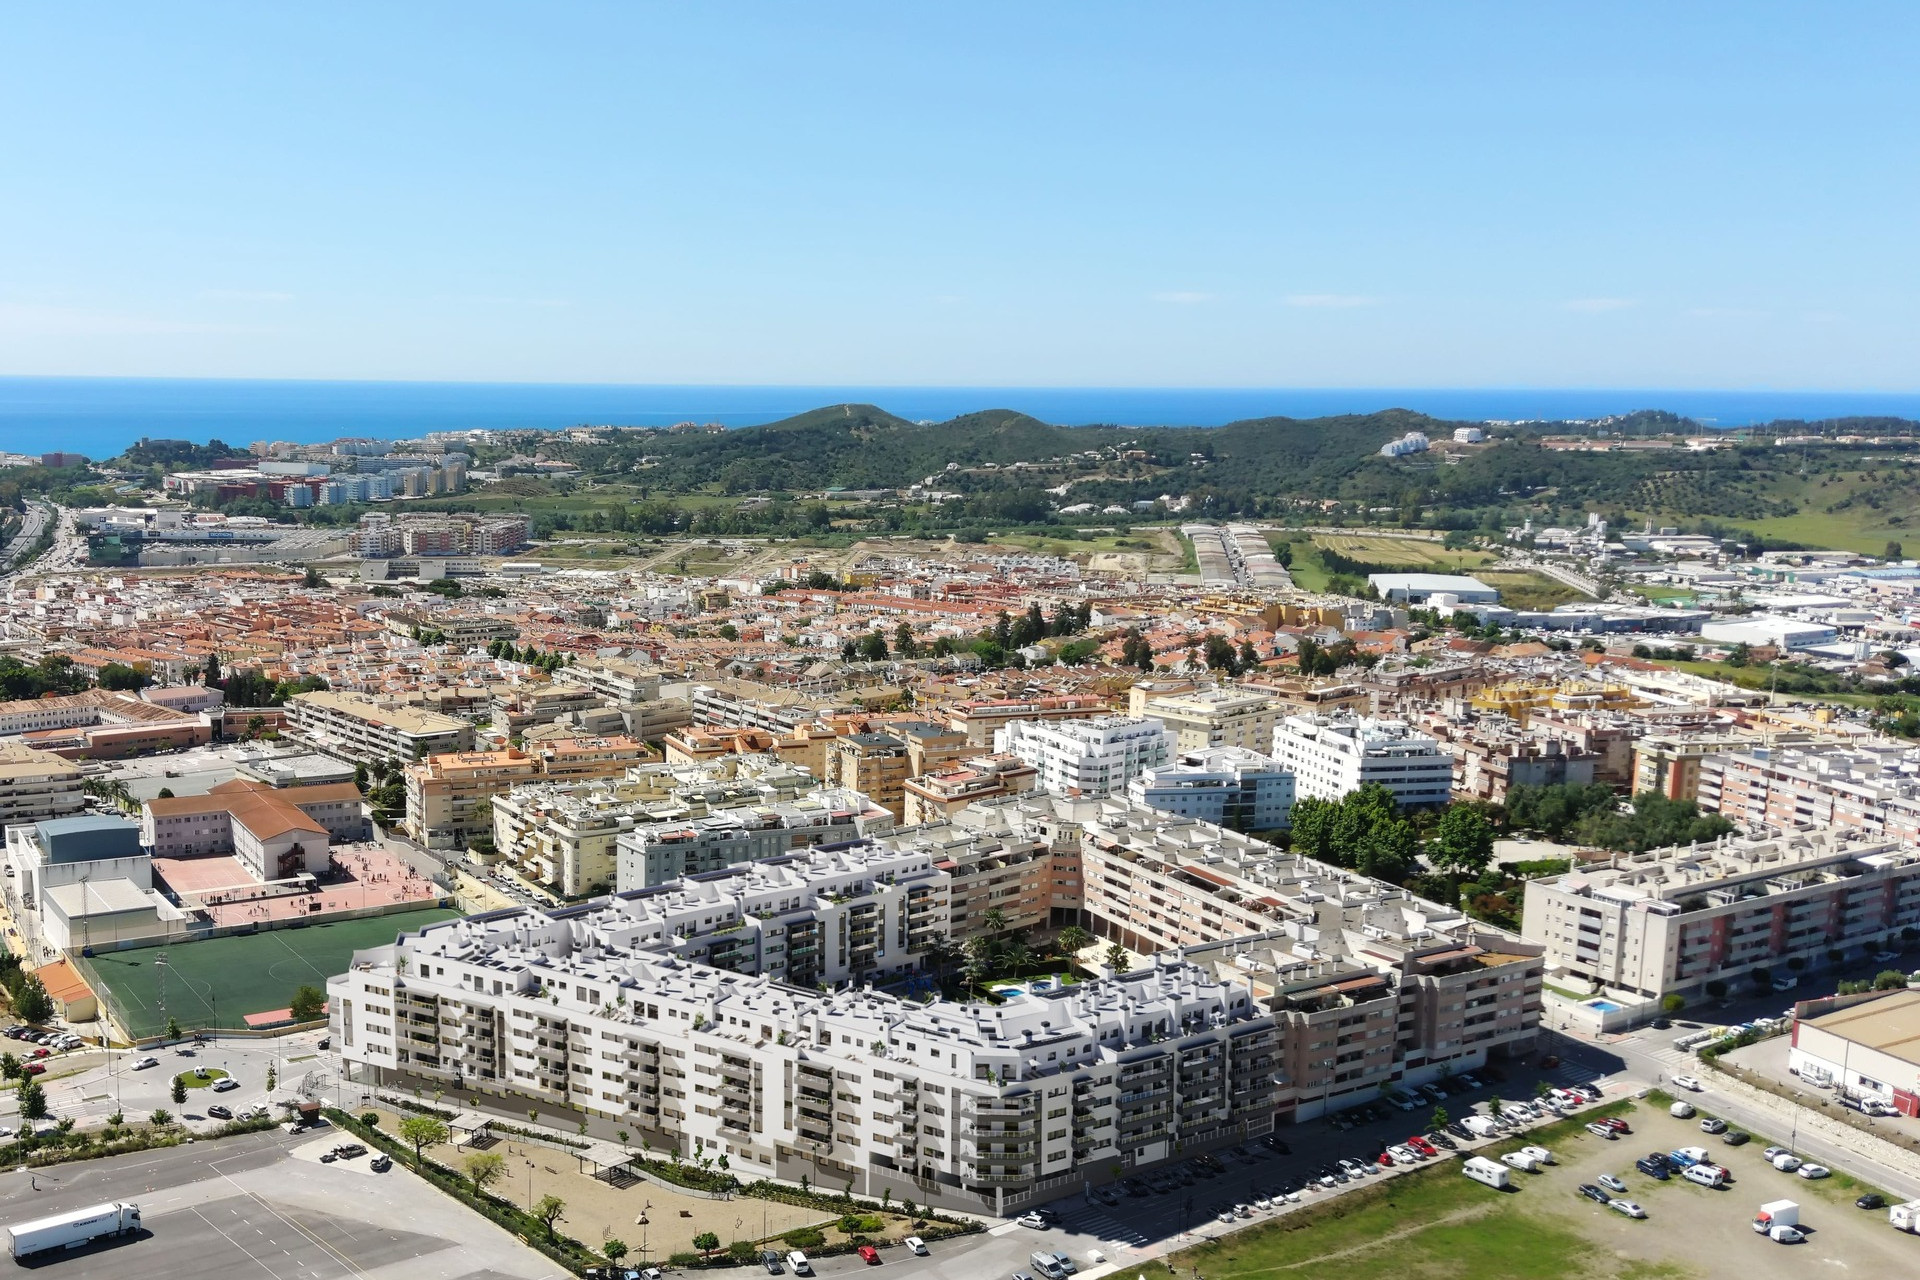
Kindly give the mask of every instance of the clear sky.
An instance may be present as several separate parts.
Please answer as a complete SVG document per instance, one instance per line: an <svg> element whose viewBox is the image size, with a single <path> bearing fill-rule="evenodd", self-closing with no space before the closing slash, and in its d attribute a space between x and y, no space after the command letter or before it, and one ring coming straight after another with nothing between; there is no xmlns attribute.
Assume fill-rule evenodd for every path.
<svg viewBox="0 0 1920 1280"><path fill-rule="evenodd" d="M1899 4L1259 4L407 3L10 5L0 50L0 373L661 382L1217 386L1591 386L1920 389L1920 6Z"/></svg>

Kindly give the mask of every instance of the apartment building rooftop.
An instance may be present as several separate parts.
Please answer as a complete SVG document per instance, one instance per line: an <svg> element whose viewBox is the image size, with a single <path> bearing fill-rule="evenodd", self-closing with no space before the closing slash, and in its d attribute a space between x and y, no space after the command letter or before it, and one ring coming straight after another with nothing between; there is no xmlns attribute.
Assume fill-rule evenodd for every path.
<svg viewBox="0 0 1920 1280"><path fill-rule="evenodd" d="M1697 896L1731 894L1738 898L1795 890L1820 881L1838 882L1860 873L1849 865L1877 868L1909 866L1920 862L1920 851L1895 840L1875 838L1839 827L1828 827L1765 838L1725 836L1710 844L1663 849L1636 854L1620 854L1573 869L1550 883L1571 892L1618 900L1673 903Z"/></svg>

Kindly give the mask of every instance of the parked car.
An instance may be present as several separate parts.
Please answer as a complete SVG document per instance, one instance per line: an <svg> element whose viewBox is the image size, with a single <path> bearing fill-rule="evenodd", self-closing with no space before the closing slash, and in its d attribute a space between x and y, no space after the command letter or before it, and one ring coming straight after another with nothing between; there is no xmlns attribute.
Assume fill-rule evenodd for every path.
<svg viewBox="0 0 1920 1280"><path fill-rule="evenodd" d="M880 1261L880 1256L878 1251L873 1245L860 1245L856 1251L861 1260L869 1265L877 1265Z"/></svg>
<svg viewBox="0 0 1920 1280"><path fill-rule="evenodd" d="M1790 1153L1784 1153L1774 1158L1771 1162L1776 1169L1782 1172L1793 1173L1801 1167L1802 1163L1798 1158Z"/></svg>
<svg viewBox="0 0 1920 1280"><path fill-rule="evenodd" d="M1829 1176L1830 1170L1818 1164L1803 1164L1796 1170L1799 1177L1811 1180L1820 1179Z"/></svg>
<svg viewBox="0 0 1920 1280"><path fill-rule="evenodd" d="M1543 1164L1550 1165L1557 1163L1556 1157L1549 1149L1536 1145L1530 1145L1521 1147L1521 1151Z"/></svg>
<svg viewBox="0 0 1920 1280"><path fill-rule="evenodd" d="M779 1275L784 1273L784 1267L777 1251L771 1250L764 1250L761 1255L762 1264L769 1275Z"/></svg>
<svg viewBox="0 0 1920 1280"><path fill-rule="evenodd" d="M1803 1242L1806 1238L1805 1233L1797 1227L1788 1225L1780 1225L1772 1228L1769 1232L1769 1238L1778 1243L1791 1244Z"/></svg>
<svg viewBox="0 0 1920 1280"><path fill-rule="evenodd" d="M1625 1193L1628 1189L1626 1183L1615 1175L1609 1173L1599 1175L1596 1180L1602 1187L1614 1192Z"/></svg>
<svg viewBox="0 0 1920 1280"><path fill-rule="evenodd" d="M1698 1092L1703 1090L1703 1086L1698 1079L1689 1075L1675 1075L1672 1079L1672 1083L1677 1087L1691 1091Z"/></svg>
<svg viewBox="0 0 1920 1280"><path fill-rule="evenodd" d="M1577 1186L1577 1193L1599 1204L1606 1204L1610 1198L1605 1190L1596 1184L1584 1183Z"/></svg>
<svg viewBox="0 0 1920 1280"><path fill-rule="evenodd" d="M1865 1210L1876 1210L1886 1207L1886 1202L1883 1196L1876 1193L1868 1193L1856 1199L1855 1204L1857 1208Z"/></svg>
<svg viewBox="0 0 1920 1280"><path fill-rule="evenodd" d="M1045 1229L1047 1225L1046 1220L1036 1212L1031 1211L1015 1219L1017 1225L1023 1226L1035 1229Z"/></svg>
<svg viewBox="0 0 1920 1280"><path fill-rule="evenodd" d="M25 1072L30 1075L36 1075L44 1074L47 1069L44 1063L36 1061L27 1063L24 1066Z"/></svg>
<svg viewBox="0 0 1920 1280"><path fill-rule="evenodd" d="M1612 1128L1598 1123L1591 1123L1584 1126L1587 1131L1603 1139L1614 1140L1619 1136Z"/></svg>
<svg viewBox="0 0 1920 1280"><path fill-rule="evenodd" d="M1723 1135L1723 1140L1727 1145L1736 1146L1743 1145L1751 1140L1750 1135L1742 1131L1730 1130Z"/></svg>
<svg viewBox="0 0 1920 1280"><path fill-rule="evenodd" d="M233 1117L231 1110L224 1106L216 1104L206 1107L206 1114L210 1117L230 1121Z"/></svg>
<svg viewBox="0 0 1920 1280"><path fill-rule="evenodd" d="M1644 1219L1647 1215L1643 1208L1635 1202L1625 1199L1615 1198L1607 1201L1607 1206L1631 1218Z"/></svg>
<svg viewBox="0 0 1920 1280"><path fill-rule="evenodd" d="M1596 1122L1623 1136L1631 1134L1632 1130L1627 1121L1618 1117L1605 1117Z"/></svg>
<svg viewBox="0 0 1920 1280"><path fill-rule="evenodd" d="M385 1152L377 1153L370 1163L370 1168L375 1172L387 1172L391 1167L391 1159Z"/></svg>
<svg viewBox="0 0 1920 1280"><path fill-rule="evenodd" d="M1791 1154L1787 1148L1775 1145L1770 1145L1763 1150L1763 1158L1770 1163L1782 1155Z"/></svg>
<svg viewBox="0 0 1920 1280"><path fill-rule="evenodd" d="M1663 1158L1657 1159L1652 1156L1637 1159L1635 1166L1637 1170L1646 1175L1662 1181L1668 1180L1671 1175L1671 1168Z"/></svg>
<svg viewBox="0 0 1920 1280"><path fill-rule="evenodd" d="M1725 1121L1716 1117L1705 1117L1700 1122L1700 1128L1702 1132L1710 1134L1720 1134L1727 1131L1728 1126Z"/></svg>

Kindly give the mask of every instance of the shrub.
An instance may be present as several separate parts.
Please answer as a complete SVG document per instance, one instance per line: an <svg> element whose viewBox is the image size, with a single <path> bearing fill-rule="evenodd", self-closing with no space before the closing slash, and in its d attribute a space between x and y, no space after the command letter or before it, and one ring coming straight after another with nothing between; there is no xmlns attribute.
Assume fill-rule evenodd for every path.
<svg viewBox="0 0 1920 1280"><path fill-rule="evenodd" d="M804 1227L790 1230L780 1237L790 1248L802 1250L822 1248L827 1239L822 1231L814 1227Z"/></svg>
<svg viewBox="0 0 1920 1280"><path fill-rule="evenodd" d="M366 1111L359 1117L362 1124L371 1129L378 1128L379 1120L378 1113L371 1111Z"/></svg>
<svg viewBox="0 0 1920 1280"><path fill-rule="evenodd" d="M842 1232L850 1235L858 1233L872 1233L884 1230L884 1220L881 1216L872 1214L848 1214L841 1217L838 1224L839 1228Z"/></svg>
<svg viewBox="0 0 1920 1280"><path fill-rule="evenodd" d="M704 1265L706 1260L702 1254L695 1252L674 1252L668 1258L668 1266L678 1269L688 1269L697 1268Z"/></svg>

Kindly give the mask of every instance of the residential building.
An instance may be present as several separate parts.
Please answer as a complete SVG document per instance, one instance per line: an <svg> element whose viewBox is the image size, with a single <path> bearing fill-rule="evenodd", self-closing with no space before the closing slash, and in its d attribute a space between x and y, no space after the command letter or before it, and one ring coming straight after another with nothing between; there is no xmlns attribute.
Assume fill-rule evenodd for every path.
<svg viewBox="0 0 1920 1280"><path fill-rule="evenodd" d="M1148 769L1129 784L1127 795L1138 804L1240 831L1267 831L1288 828L1295 791L1295 779L1271 757L1242 747L1220 747L1183 751L1172 764Z"/></svg>
<svg viewBox="0 0 1920 1280"><path fill-rule="evenodd" d="M957 703L947 709L952 729L965 734L969 745L978 748L992 745L996 731L1015 721L1036 721L1085 720L1112 714L1112 707L1105 699L1084 695L1062 695L1044 698L984 700Z"/></svg>
<svg viewBox="0 0 1920 1280"><path fill-rule="evenodd" d="M654 1150L723 1154L737 1176L786 1178L982 1212L1003 1212L1067 1181L1106 1180L1122 1169L1264 1133L1271 1124L1275 1038L1272 1014L1257 1005L1249 984L1171 959L1042 995L1020 995L994 1007L901 999L863 989L827 994L683 960L640 943L639 908L618 896L556 914L520 909L435 925L355 957L351 969L328 983L334 1043L352 1080L387 1087L456 1087L511 1115L533 1108L608 1132L617 1125Z"/></svg>
<svg viewBox="0 0 1920 1280"><path fill-rule="evenodd" d="M894 827L894 816L857 791L823 787L794 799L746 808L728 808L698 818L640 823L616 837L616 886L622 893L744 862L755 862L816 845L888 833Z"/></svg>
<svg viewBox="0 0 1920 1280"><path fill-rule="evenodd" d="M473 750L475 729L471 722L433 712L413 710L357 693L320 691L294 695L287 703L288 722L296 733L318 748L356 762L370 763L381 760L418 761L430 755Z"/></svg>
<svg viewBox="0 0 1920 1280"><path fill-rule="evenodd" d="M995 753L1014 755L1039 771L1041 789L1072 797L1101 797L1122 790L1145 770L1166 764L1172 754L1172 736L1157 719L1107 716L1085 721L1043 722L1016 721L995 732Z"/></svg>
<svg viewBox="0 0 1920 1280"><path fill-rule="evenodd" d="M450 850L464 847L478 835L492 835L491 800L521 782L532 780L540 773L539 761L517 749L494 751L451 752L433 755L406 767L406 812L402 827L408 837L431 849Z"/></svg>
<svg viewBox="0 0 1920 1280"><path fill-rule="evenodd" d="M10 826L77 814L86 807L81 770L71 762L55 754L16 743L0 743L0 832Z"/></svg>
<svg viewBox="0 0 1920 1280"><path fill-rule="evenodd" d="M760 729L680 727L660 739L668 764L693 764L719 760L731 755L771 755L821 777L825 775L827 751L839 736L829 725L803 724L788 733L775 733Z"/></svg>
<svg viewBox="0 0 1920 1280"><path fill-rule="evenodd" d="M1336 800L1368 784L1384 785L1405 808L1446 805L1452 786L1452 759L1434 738L1414 732L1405 721L1366 718L1342 713L1331 715L1299 715L1287 717L1275 731L1272 754L1282 767L1295 775L1297 796Z"/></svg>
<svg viewBox="0 0 1920 1280"><path fill-rule="evenodd" d="M1524 915L1526 939L1544 945L1550 970L1630 998L1654 1000L1674 991L1697 997L1708 982L1739 983L1759 971L1784 979L1797 968L1825 966L1830 949L1845 953L1878 950L1907 928L1920 927L1920 855L1908 841L1867 836L1847 828L1831 826L1764 839L1725 837L1711 845L1621 855L1556 876L1527 882Z"/></svg>
<svg viewBox="0 0 1920 1280"><path fill-rule="evenodd" d="M1801 746L1761 747L1751 746L1702 759L1696 798L1702 809L1720 813L1737 826L1785 831L1829 825L1871 836L1885 836L1920 844L1920 752L1907 745L1889 743L1879 747Z"/></svg>
<svg viewBox="0 0 1920 1280"><path fill-rule="evenodd" d="M989 754L964 758L908 780L903 785L903 821L908 826L947 821L973 803L1032 790L1038 780L1039 770L1014 756Z"/></svg>
<svg viewBox="0 0 1920 1280"><path fill-rule="evenodd" d="M1288 712L1286 707L1272 691L1250 688L1218 687L1198 689L1186 692L1153 695L1147 685L1136 685L1130 692L1129 713L1159 719L1174 735L1173 750L1184 753L1219 747L1234 747L1263 752L1271 747L1273 731Z"/></svg>
<svg viewBox="0 0 1920 1280"><path fill-rule="evenodd" d="M916 722L897 722L883 732L847 734L830 741L824 755L823 781L828 785L858 790L899 818L904 816L906 780L952 761L968 750L965 735L939 725Z"/></svg>

